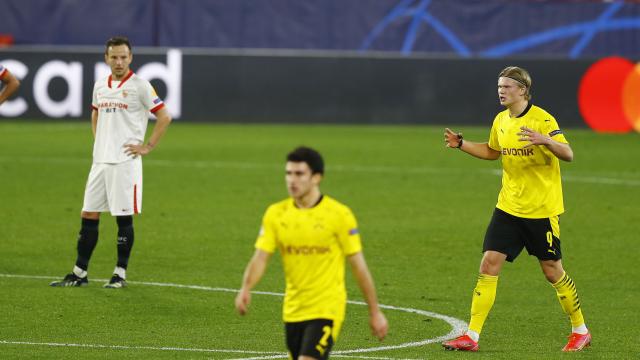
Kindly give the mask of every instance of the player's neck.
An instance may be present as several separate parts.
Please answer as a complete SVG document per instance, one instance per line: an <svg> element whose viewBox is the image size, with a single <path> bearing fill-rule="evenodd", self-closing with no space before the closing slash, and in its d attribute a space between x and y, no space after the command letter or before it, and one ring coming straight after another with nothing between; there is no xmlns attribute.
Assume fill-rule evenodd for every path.
<svg viewBox="0 0 640 360"><path fill-rule="evenodd" d="M510 117L516 117L523 113L526 108L527 108L528 104L528 100L523 100L516 102L509 106L508 107Z"/></svg>
<svg viewBox="0 0 640 360"><path fill-rule="evenodd" d="M294 198L295 203L296 207L304 209L311 208L317 205L320 200L322 196L321 192L320 192L319 188L315 187L310 191L306 194L298 198Z"/></svg>

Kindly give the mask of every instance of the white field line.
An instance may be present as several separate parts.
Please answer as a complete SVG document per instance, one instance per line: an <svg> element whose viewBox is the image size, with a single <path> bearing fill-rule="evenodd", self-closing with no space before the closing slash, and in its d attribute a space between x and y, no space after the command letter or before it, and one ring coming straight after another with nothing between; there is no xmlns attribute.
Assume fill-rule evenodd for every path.
<svg viewBox="0 0 640 360"><path fill-rule="evenodd" d="M379 357L368 356L356 355L345 355L335 354L333 351L330 355L330 357L343 358L361 359L380 360L422 360L420 359L401 358ZM258 360L269 359L288 358L288 355L274 355L270 356L261 356L245 358L241 358L227 359L230 360Z"/></svg>
<svg viewBox="0 0 640 360"><path fill-rule="evenodd" d="M253 354L275 354L279 357L283 356L282 353L273 352L242 350L228 349L229 350L221 349L209 349L191 348L169 347L136 346L120 345L87 344L66 343L44 342L14 341L0 340L0 344L17 345L47 346L52 347L67 347L90 348L125 350L148 350L171 351L196 352L234 353Z"/></svg>
<svg viewBox="0 0 640 360"><path fill-rule="evenodd" d="M380 307L386 309L405 312L443 320L449 324L452 328L448 334L434 338L394 345L383 346L335 351L331 353L334 356L348 356L348 354L357 354L369 352L400 349L404 348L421 346L454 338L462 334L467 328L467 323L459 319L444 315L419 309L407 308L381 304ZM237 293L237 289L168 283L154 282L129 281L130 284L178 288L208 291L230 292ZM105 345L75 344L69 346L103 347L108 348L145 349L187 351L197 351L204 352L209 349L191 349L168 347L155 348L153 347L121 347ZM58 277L35 275L5 274L0 273L0 277L11 278L38 279L60 279ZM279 353L254 351L254 352L235 350L235 352L240 352L267 355L249 359L260 359L281 358L283 355ZM17 343L29 345L41 345L58 344L56 343L51 343L9 342L0 339L0 343ZM283 297L282 293L254 291L255 294L267 295ZM348 300L349 304L366 306L366 302ZM212 352L231 352L233 351L211 349ZM94 279L94 281L106 282L108 279ZM67 346L66 344L50 345L51 346Z"/></svg>
<svg viewBox="0 0 640 360"><path fill-rule="evenodd" d="M327 165L328 171L387 174L437 174L441 175L455 173L489 175L502 176L502 169L475 169L436 167L367 166L359 165ZM283 165L270 163L240 162L207 160L197 161L190 160L181 161L148 159L143 161L147 166L172 167L227 169L249 170L260 169L276 169L283 170ZM563 181L603 185L626 186L640 186L640 179L616 177L612 175L605 176L583 175L573 174L569 172L562 175ZM88 169L92 162L90 157L84 158L48 157L20 157L0 156L0 162L20 162L39 163L71 164L85 163Z"/></svg>
<svg viewBox="0 0 640 360"><path fill-rule="evenodd" d="M259 351L239 350L208 349L190 348L164 347L136 346L114 345L90 344L61 343L45 342L10 341L0 340L0 344L13 345L26 345L37 346L60 347L72 347L98 349L129 350L145 350L168 351L198 352L209 353L232 353L255 354L274 354L268 355L249 357L237 358L228 359L231 360L255 360L288 358L287 353L263 352ZM378 360L419 360L417 359L410 359L398 358L363 356L339 355L331 354L332 357L352 358Z"/></svg>

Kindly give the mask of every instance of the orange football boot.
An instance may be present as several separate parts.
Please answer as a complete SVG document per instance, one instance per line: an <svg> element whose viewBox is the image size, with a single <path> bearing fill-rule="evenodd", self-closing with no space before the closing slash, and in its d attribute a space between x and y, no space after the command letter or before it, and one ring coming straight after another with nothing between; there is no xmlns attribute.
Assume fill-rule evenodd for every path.
<svg viewBox="0 0 640 360"><path fill-rule="evenodd" d="M589 346L590 346L592 337L590 333L584 334L572 333L569 337L568 343L566 344L562 350L564 352L571 352L580 351Z"/></svg>
<svg viewBox="0 0 640 360"><path fill-rule="evenodd" d="M457 351L469 351L474 352L478 351L479 347L477 342L476 342L467 335L465 334L455 339L442 343L442 345L446 350Z"/></svg>

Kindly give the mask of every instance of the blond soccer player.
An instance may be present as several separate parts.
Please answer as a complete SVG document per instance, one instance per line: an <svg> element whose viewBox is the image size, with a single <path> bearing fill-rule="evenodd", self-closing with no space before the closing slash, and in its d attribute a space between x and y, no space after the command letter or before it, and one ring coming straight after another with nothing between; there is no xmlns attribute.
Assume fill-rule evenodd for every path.
<svg viewBox="0 0 640 360"><path fill-rule="evenodd" d="M447 147L460 150L480 159L495 160L502 157L503 174L502 185L497 204L486 232L477 283L473 293L469 329L465 334L442 345L448 350L477 351L479 338L484 323L494 303L499 275L505 261L513 262L523 249L538 259L542 272L555 291L563 310L570 317L572 332L563 351L579 351L591 344L591 336L585 324L575 284L563 268L560 241L559 215L564 211L559 160L572 161L573 152L554 117L541 108L532 104L530 92L532 82L529 73L522 68L511 66L501 71L498 77L498 95L500 104L507 108L496 116L491 130L488 143L476 143L462 139L462 135L445 128L444 139Z"/></svg>

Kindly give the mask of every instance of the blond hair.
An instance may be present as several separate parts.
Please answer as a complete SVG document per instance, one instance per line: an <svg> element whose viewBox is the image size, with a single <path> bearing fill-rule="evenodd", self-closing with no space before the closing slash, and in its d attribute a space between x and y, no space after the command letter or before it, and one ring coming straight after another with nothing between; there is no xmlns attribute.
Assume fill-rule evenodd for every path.
<svg viewBox="0 0 640 360"><path fill-rule="evenodd" d="M509 66L504 69L500 72L499 77L506 77L516 81L520 87L525 89L525 93L524 96L526 100L530 100L531 96L530 89L531 89L532 81L529 73L525 69L515 66Z"/></svg>

